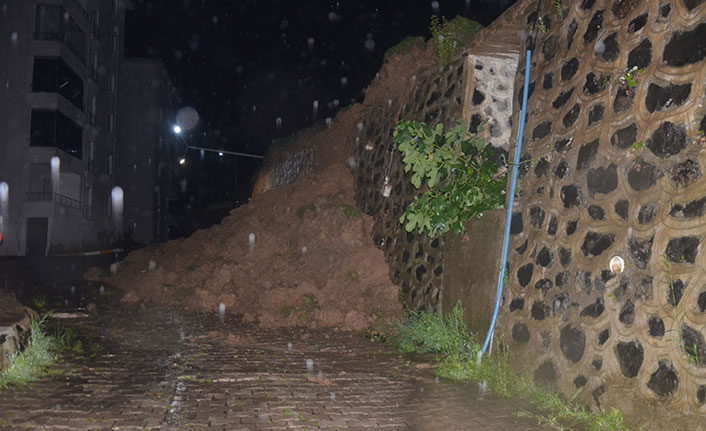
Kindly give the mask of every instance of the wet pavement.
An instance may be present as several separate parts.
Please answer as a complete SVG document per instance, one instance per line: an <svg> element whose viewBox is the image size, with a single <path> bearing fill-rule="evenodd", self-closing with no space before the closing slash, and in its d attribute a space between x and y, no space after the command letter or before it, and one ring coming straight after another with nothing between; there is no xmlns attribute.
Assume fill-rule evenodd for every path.
<svg viewBox="0 0 706 431"><path fill-rule="evenodd" d="M111 301L102 301L95 313L57 313L49 325L66 327L77 337L73 348L58 367L61 372L22 389L0 390L0 430L375 430L540 430L534 420L515 416L524 405L487 396L479 400L478 384L456 383L436 379L430 370L403 358L387 345L370 341L361 334L329 331L266 331L240 324L228 315L222 321L218 315L194 315L164 308L124 308Z"/></svg>

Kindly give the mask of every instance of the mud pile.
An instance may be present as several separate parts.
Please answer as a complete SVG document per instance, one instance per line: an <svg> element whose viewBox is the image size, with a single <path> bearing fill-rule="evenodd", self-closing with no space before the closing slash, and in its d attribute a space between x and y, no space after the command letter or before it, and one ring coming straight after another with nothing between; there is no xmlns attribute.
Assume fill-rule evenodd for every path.
<svg viewBox="0 0 706 431"><path fill-rule="evenodd" d="M92 268L85 277L116 286L123 291L122 302L142 304L157 303L197 311L217 312L222 303L226 311L267 328L288 326L333 327L349 330L362 330L382 321L398 319L401 310L396 287L390 281L383 253L373 245L371 237L372 219L360 213L354 206L352 177L346 165L334 164L319 174L309 173L293 184L258 195L246 205L235 209L218 225L197 232L187 238L171 241L132 252L110 273Z"/></svg>

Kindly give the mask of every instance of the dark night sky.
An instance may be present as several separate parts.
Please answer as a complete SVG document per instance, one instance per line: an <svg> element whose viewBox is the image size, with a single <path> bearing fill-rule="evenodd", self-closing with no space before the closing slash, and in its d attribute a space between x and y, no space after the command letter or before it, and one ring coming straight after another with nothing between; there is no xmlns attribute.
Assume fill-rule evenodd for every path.
<svg viewBox="0 0 706 431"><path fill-rule="evenodd" d="M126 57L161 57L185 104L195 107L202 120L194 134L200 138L207 132L206 146L262 154L273 139L285 137L316 122L335 115L338 110L363 99L365 89L380 68L385 50L409 35L429 37L429 24L431 15L443 15L450 19L459 14L488 25L514 0L441 0L437 1L381 0L230 0L136 0L137 12L128 15L126 35ZM316 118L313 111L314 100L319 102ZM251 164L243 170L251 172L256 165Z"/></svg>

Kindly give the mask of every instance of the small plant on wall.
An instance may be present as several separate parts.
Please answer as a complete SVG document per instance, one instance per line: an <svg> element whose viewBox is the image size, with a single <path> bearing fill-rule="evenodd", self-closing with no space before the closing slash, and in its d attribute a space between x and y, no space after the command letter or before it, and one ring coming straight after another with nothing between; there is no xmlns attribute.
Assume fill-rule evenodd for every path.
<svg viewBox="0 0 706 431"><path fill-rule="evenodd" d="M630 96L633 91L638 83L638 75L644 70L637 67L636 65L632 68L628 68L619 76L617 80L624 92L625 91L626 95Z"/></svg>
<svg viewBox="0 0 706 431"><path fill-rule="evenodd" d="M458 16L448 22L445 17L440 20L436 15L431 17L430 30L435 51L444 66L452 62L458 49L468 44L483 27L480 23Z"/></svg>
<svg viewBox="0 0 706 431"><path fill-rule="evenodd" d="M458 122L456 126L445 132L442 123L433 128L423 122L409 121L399 121L393 133L396 146L402 153L406 172L413 171L411 182L418 190L425 182L429 189L415 199L407 208L400 221L408 232L415 230L430 237L436 237L450 231L456 234L464 232L464 223L475 217L480 217L485 211L504 207L505 201L506 169L501 169L494 160L495 152L491 146L469 132L466 124Z"/></svg>

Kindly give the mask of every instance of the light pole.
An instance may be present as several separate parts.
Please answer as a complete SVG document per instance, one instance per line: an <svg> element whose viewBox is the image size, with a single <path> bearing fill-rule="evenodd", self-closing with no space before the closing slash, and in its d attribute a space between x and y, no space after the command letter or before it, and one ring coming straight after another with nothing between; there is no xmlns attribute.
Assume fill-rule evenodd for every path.
<svg viewBox="0 0 706 431"><path fill-rule="evenodd" d="M223 156L225 154L237 156L248 157L255 158L264 159L264 156L260 155L239 152L220 150L198 146L189 145L181 133L182 131L181 127L177 125L173 126L173 131L181 138L185 145L185 150L183 156L179 160L179 164L182 165L186 163L186 152L190 149L194 149L207 152L211 152L218 153L219 156Z"/></svg>

